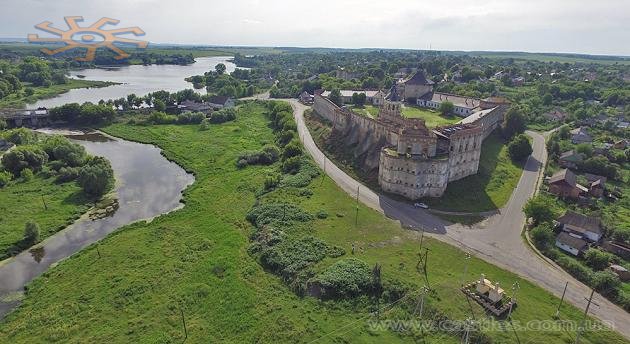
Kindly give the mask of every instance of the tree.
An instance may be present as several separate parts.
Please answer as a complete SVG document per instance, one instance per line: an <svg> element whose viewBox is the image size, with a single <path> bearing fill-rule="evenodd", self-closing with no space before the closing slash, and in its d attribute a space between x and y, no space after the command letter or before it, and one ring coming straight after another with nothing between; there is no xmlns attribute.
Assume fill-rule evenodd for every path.
<svg viewBox="0 0 630 344"><path fill-rule="evenodd" d="M593 147L591 144L587 143L581 143L583 144L578 144L575 149L577 153L581 153L585 155L587 157L591 157L593 154Z"/></svg>
<svg viewBox="0 0 630 344"><path fill-rule="evenodd" d="M154 109L159 112L163 112L166 110L166 106L163 100L159 99L155 99L153 103L154 105Z"/></svg>
<svg viewBox="0 0 630 344"><path fill-rule="evenodd" d="M38 171L48 160L48 155L40 148L36 146L20 146L6 153L2 157L2 164L6 170L17 176L21 174L22 170L28 168L34 171Z"/></svg>
<svg viewBox="0 0 630 344"><path fill-rule="evenodd" d="M289 158L298 156L302 154L302 150L301 146L298 142L294 141L292 141L284 147L284 150L282 154L282 159L285 160L289 159Z"/></svg>
<svg viewBox="0 0 630 344"><path fill-rule="evenodd" d="M343 104L342 102L341 93L339 89L334 89L330 92L329 99L330 101L339 106L342 106Z"/></svg>
<svg viewBox="0 0 630 344"><path fill-rule="evenodd" d="M114 173L108 160L102 157L92 157L86 165L81 168L79 172L78 183L81 186L85 193L95 197L99 197L111 190L114 185Z"/></svg>
<svg viewBox="0 0 630 344"><path fill-rule="evenodd" d="M537 226L543 223L547 223L552 221L556 216L555 210L551 200L547 198L540 195L538 195L528 200L523 209L523 210L527 217L533 219L533 225Z"/></svg>
<svg viewBox="0 0 630 344"><path fill-rule="evenodd" d="M513 161L521 161L527 158L533 151L532 147L529 141L525 135L520 134L511 141L508 146L508 153L510 157Z"/></svg>
<svg viewBox="0 0 630 344"><path fill-rule="evenodd" d="M593 248L589 248L586 252L584 256L585 261L588 266L597 271L603 270L607 268L612 258L612 255L606 252Z"/></svg>
<svg viewBox="0 0 630 344"><path fill-rule="evenodd" d="M40 231L39 225L32 221L30 221L26 223L24 233L24 239L29 243L33 244L39 241Z"/></svg>
<svg viewBox="0 0 630 344"><path fill-rule="evenodd" d="M454 109L454 105L452 102L448 101L445 101L441 103L438 109L438 110L441 114L445 116L450 114L452 113Z"/></svg>
<svg viewBox="0 0 630 344"><path fill-rule="evenodd" d="M525 130L526 126L524 117L520 110L516 107L511 107L505 114L502 126L502 133L505 138L510 139L516 135L523 133Z"/></svg>
<svg viewBox="0 0 630 344"><path fill-rule="evenodd" d="M224 74L226 70L226 65L222 63L220 63L216 65L215 68L216 73L220 75Z"/></svg>
<svg viewBox="0 0 630 344"><path fill-rule="evenodd" d="M597 291L604 295L610 296L611 295L616 295L618 291L617 290L621 283L617 275L610 271L598 271L592 275L592 285L595 289Z"/></svg>
<svg viewBox="0 0 630 344"><path fill-rule="evenodd" d="M554 241L555 237L554 232L553 232L549 223L545 223L533 228L530 232L532 240L536 246L543 251L549 249Z"/></svg>
<svg viewBox="0 0 630 344"><path fill-rule="evenodd" d="M542 101L543 105L547 106L551 105L553 101L553 98L552 94L548 93L543 96Z"/></svg>
<svg viewBox="0 0 630 344"><path fill-rule="evenodd" d="M352 96L352 103L357 106L361 106L360 107L364 106L366 101L366 97L365 93L358 93L354 92Z"/></svg>

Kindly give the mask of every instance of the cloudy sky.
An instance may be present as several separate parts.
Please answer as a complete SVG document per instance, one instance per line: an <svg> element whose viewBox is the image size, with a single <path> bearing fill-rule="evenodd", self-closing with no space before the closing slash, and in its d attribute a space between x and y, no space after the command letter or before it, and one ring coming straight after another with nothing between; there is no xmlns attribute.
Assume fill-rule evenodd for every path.
<svg viewBox="0 0 630 344"><path fill-rule="evenodd" d="M29 33L37 33L32 26L46 20L53 22L55 27L64 29L63 16L84 16L86 25L104 16L122 20L118 27L139 26L146 32L145 39L153 42L222 45L234 45L369 48L396 48L454 50L478 50L552 52L570 52L596 54L630 55L630 0L380 0L376 1L346 0L293 1L285 0L111 0L107 1L77 0L0 0L0 37L25 37Z"/></svg>

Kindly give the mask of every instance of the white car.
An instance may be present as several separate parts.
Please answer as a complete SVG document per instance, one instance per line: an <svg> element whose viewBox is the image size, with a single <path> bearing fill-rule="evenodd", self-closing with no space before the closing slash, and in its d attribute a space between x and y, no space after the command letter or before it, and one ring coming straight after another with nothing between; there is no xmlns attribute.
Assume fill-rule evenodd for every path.
<svg viewBox="0 0 630 344"><path fill-rule="evenodd" d="M427 209L428 209L428 206L426 204L422 203L414 203L414 207L418 208Z"/></svg>

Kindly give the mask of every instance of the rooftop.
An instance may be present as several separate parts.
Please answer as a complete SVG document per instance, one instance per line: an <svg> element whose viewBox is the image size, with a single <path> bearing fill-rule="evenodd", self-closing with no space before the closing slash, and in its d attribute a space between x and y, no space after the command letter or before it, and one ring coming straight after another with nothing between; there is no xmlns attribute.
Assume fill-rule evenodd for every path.
<svg viewBox="0 0 630 344"><path fill-rule="evenodd" d="M434 82L426 78L425 74L421 71L418 71L415 73L410 77L404 80L403 83L410 85L432 85L435 83Z"/></svg>
<svg viewBox="0 0 630 344"><path fill-rule="evenodd" d="M579 229L583 229L584 231L588 231L596 233L602 233L601 226L601 222L600 218L587 216L569 210L556 221L563 224L570 225Z"/></svg>
<svg viewBox="0 0 630 344"><path fill-rule="evenodd" d="M573 236L566 232L562 232L557 236L556 241L560 243L579 250L581 251L585 249L587 246L587 242L583 239Z"/></svg>
<svg viewBox="0 0 630 344"><path fill-rule="evenodd" d="M473 123L487 115L497 109L497 107L493 107L493 108L477 111L463 119L458 123L463 124Z"/></svg>
<svg viewBox="0 0 630 344"><path fill-rule="evenodd" d="M550 178L549 183L552 184L561 181L563 181L574 187L576 186L576 180L577 180L576 176L571 170L567 169L564 169L557 172Z"/></svg>

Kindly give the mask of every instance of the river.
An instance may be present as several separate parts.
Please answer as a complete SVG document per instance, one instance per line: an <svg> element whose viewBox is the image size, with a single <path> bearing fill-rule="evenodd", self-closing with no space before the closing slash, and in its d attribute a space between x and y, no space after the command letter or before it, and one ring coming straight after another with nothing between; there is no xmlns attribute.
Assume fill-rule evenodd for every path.
<svg viewBox="0 0 630 344"><path fill-rule="evenodd" d="M90 154L105 157L110 161L116 177L116 191L119 207L115 212L104 218L93 220L85 216L63 230L48 238L33 248L0 263L0 318L18 305L25 285L48 269L52 265L101 239L122 226L144 219L149 219L174 210L182 206L181 199L183 190L194 182L194 177L186 172L178 165L164 158L156 146L136 143L93 133L89 135L77 135L69 136L72 140L84 146Z"/></svg>
<svg viewBox="0 0 630 344"><path fill-rule="evenodd" d="M44 107L49 108L75 102L79 103L88 102L96 103L100 100L117 99L132 93L141 96L160 90L172 92L193 88L192 84L183 79L196 75L203 75L203 73L214 69L217 64L222 63L226 65L226 72L230 73L236 69L236 64L226 61L232 57L202 57L195 59L195 63L188 65L137 65L114 67L108 67L78 70L70 72L70 78L77 78L83 75L85 80L106 81L116 82L120 84L99 88L89 88L73 89L54 98L40 100L32 104L28 104L26 108L35 108ZM205 93L205 89L200 89L199 93Z"/></svg>

